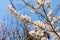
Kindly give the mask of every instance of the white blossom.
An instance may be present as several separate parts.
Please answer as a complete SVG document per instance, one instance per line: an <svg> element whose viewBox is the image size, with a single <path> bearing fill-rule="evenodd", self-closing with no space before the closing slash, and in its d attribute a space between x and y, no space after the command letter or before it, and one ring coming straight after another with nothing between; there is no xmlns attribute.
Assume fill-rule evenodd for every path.
<svg viewBox="0 0 60 40"><path fill-rule="evenodd" d="M50 25L46 23L47 24L43 24L45 25L45 29L51 31L52 31L52 29Z"/></svg>
<svg viewBox="0 0 60 40"><path fill-rule="evenodd" d="M10 5L7 7L11 15L11 14L22 22L24 23L28 23L27 25L31 23L32 24L32 26L36 27L37 29L36 30L29 31L29 34L35 38L37 38L37 39L41 38L41 40L48 40L48 38L47 38L48 35L47 33L46 34L44 34L44 32L45 30L48 30L52 35L54 37L53 40L59 40L58 36L56 35L56 33L52 32L52 27L54 27L55 21L60 20L60 16L57 17L56 19L53 15L53 11L50 8L48 8L48 14L47 14L48 19L52 25L52 27L51 26L50 24L44 23L45 22L39 21L38 19L37 21L34 21L32 23L31 18L28 16L27 15L19 15L19 13L12 7L12 5ZM49 4L52 0L36 0L39 4L38 4L38 8L41 9L43 11L43 8L39 6L41 6L44 5L45 6L45 4L49 4L49 5L46 5L46 6L52 6ZM31 12L35 12L35 13L38 13L38 10L35 10L33 9L31 10ZM56 29L54 29L56 31L59 30L56 28ZM40 27L43 28L43 29L40 29ZM58 33L60 37L60 33ZM2 27L0 26L0 28ZM2 21L5 22L5 21ZM27 22L30 22L30 23ZM30 27L30 24L29 27ZM47 36L44 35L47 35ZM43 29L45 29L43 30ZM17 34L15 33L15 34Z"/></svg>
<svg viewBox="0 0 60 40"><path fill-rule="evenodd" d="M50 32L51 36L52 34L53 39L58 40L59 40L58 36L53 32Z"/></svg>
<svg viewBox="0 0 60 40"><path fill-rule="evenodd" d="M49 17L53 17L52 10L49 10L48 14L46 15Z"/></svg>
<svg viewBox="0 0 60 40"><path fill-rule="evenodd" d="M8 9L13 16L20 20L24 23L26 23L28 20L28 22L31 21L31 18L26 15L24 16L19 15L19 13L15 10L14 9L10 4L8 7Z"/></svg>
<svg viewBox="0 0 60 40"><path fill-rule="evenodd" d="M41 21L35 21L33 22L34 27L36 27L39 30L40 29L41 30L41 28L46 29L46 30L50 30L51 31L52 29L50 25L46 23L45 24L42 22ZM42 27L40 28L40 27Z"/></svg>
<svg viewBox="0 0 60 40"><path fill-rule="evenodd" d="M58 34L60 37L60 32Z"/></svg>
<svg viewBox="0 0 60 40"><path fill-rule="evenodd" d="M60 16L59 17L58 15L57 20L60 20Z"/></svg>
<svg viewBox="0 0 60 40"><path fill-rule="evenodd" d="M34 20L33 25L42 26L44 23L38 20L36 21L35 22Z"/></svg>
<svg viewBox="0 0 60 40"><path fill-rule="evenodd" d="M33 22L34 27L37 27L35 28L40 29L40 27L44 29L45 29L45 26L43 22L38 20Z"/></svg>
<svg viewBox="0 0 60 40"><path fill-rule="evenodd" d="M20 14L11 6L13 5L8 5L7 8L9 10L10 14L11 14L17 18L19 18Z"/></svg>
<svg viewBox="0 0 60 40"><path fill-rule="evenodd" d="M36 34L35 30L33 30L28 33L32 36L36 36Z"/></svg>
<svg viewBox="0 0 60 40"><path fill-rule="evenodd" d="M23 16L20 16L20 20L24 23L32 21L30 20L32 19L28 16L27 15Z"/></svg>
<svg viewBox="0 0 60 40"><path fill-rule="evenodd" d="M54 22L58 20L53 16L52 10L51 9L47 15L49 19L49 20L53 20Z"/></svg>
<svg viewBox="0 0 60 40"><path fill-rule="evenodd" d="M54 21L51 21L51 24L54 25Z"/></svg>
<svg viewBox="0 0 60 40"><path fill-rule="evenodd" d="M57 18L53 17L53 19L52 19L54 22L57 21Z"/></svg>
<svg viewBox="0 0 60 40"><path fill-rule="evenodd" d="M11 14L15 13L17 11L12 7L13 6L9 4L7 7L7 8Z"/></svg>
<svg viewBox="0 0 60 40"><path fill-rule="evenodd" d="M42 0L36 0L38 3L43 4L44 4L44 1Z"/></svg>
<svg viewBox="0 0 60 40"><path fill-rule="evenodd" d="M45 4L49 3L53 0L45 0Z"/></svg>
<svg viewBox="0 0 60 40"><path fill-rule="evenodd" d="M42 4L46 4L51 2L53 0L35 0L39 3Z"/></svg>
<svg viewBox="0 0 60 40"><path fill-rule="evenodd" d="M38 11L33 9L32 8L31 12L38 13Z"/></svg>
<svg viewBox="0 0 60 40"><path fill-rule="evenodd" d="M44 37L42 37L41 40L48 40L48 38Z"/></svg>
<svg viewBox="0 0 60 40"><path fill-rule="evenodd" d="M50 20L52 20L51 23L53 26L54 24L57 20L57 18L53 17L52 18L52 13L50 16L51 16L49 19Z"/></svg>
<svg viewBox="0 0 60 40"><path fill-rule="evenodd" d="M38 39L42 36L44 35L43 31L39 30L33 30L29 32L30 35Z"/></svg>

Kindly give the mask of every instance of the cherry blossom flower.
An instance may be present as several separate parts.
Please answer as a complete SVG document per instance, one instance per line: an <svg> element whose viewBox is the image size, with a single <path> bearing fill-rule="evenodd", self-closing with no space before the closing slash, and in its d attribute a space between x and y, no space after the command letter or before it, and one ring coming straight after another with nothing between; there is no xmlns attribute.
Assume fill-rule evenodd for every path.
<svg viewBox="0 0 60 40"><path fill-rule="evenodd" d="M45 1L41 0L36 0L38 3L43 4L44 4Z"/></svg>
<svg viewBox="0 0 60 40"><path fill-rule="evenodd" d="M44 37L42 37L41 40L48 40L48 38Z"/></svg>
<svg viewBox="0 0 60 40"><path fill-rule="evenodd" d="M40 27L44 29L45 29L45 27L44 23L38 20L33 22L34 27L37 27L35 28L40 29Z"/></svg>
<svg viewBox="0 0 60 40"><path fill-rule="evenodd" d="M42 36L43 36L44 32L43 34L43 31L39 30L33 30L29 32L30 35L38 39Z"/></svg>
<svg viewBox="0 0 60 40"><path fill-rule="evenodd" d="M9 10L10 14L11 14L17 18L20 16L19 12L16 11L12 6L13 5L8 5L7 8Z"/></svg>
<svg viewBox="0 0 60 40"><path fill-rule="evenodd" d="M52 19L54 22L57 21L57 18L53 17L53 19Z"/></svg>
<svg viewBox="0 0 60 40"><path fill-rule="evenodd" d="M28 16L27 15L23 16L20 16L20 20L24 23L32 21L30 20L32 19Z"/></svg>
<svg viewBox="0 0 60 40"><path fill-rule="evenodd" d="M59 17L58 15L57 20L60 20L60 16Z"/></svg>
<svg viewBox="0 0 60 40"><path fill-rule="evenodd" d="M52 10L49 10L48 14L46 15L49 17L53 17Z"/></svg>
<svg viewBox="0 0 60 40"><path fill-rule="evenodd" d="M24 24L27 23L26 25L32 25L30 27L32 26L36 28L35 30L31 30L31 31L29 31L29 34L35 38L40 39L41 38L41 40L48 40L49 38L48 38L48 33L47 33L46 32L44 33L45 30L48 30L49 32L51 32L52 36L54 36L58 40L59 38L58 38L58 35L57 35L58 33L56 33L54 27L57 20L60 20L60 16L56 18L54 17L53 12L51 8L48 8L51 7L50 3L52 0L36 0L37 3L37 9L33 8L34 6L30 2L31 6L30 5L28 5L28 3L25 2L25 1L23 0L24 2L26 3L26 5L28 5L28 8L30 6L32 9L31 12L38 13L38 10L40 12L40 11L43 11L41 12L42 13L45 11L43 10L43 5L45 10L45 5L46 5L48 12L47 16L48 18L47 18L48 20L46 20L46 22L44 21L44 22L41 21L40 20L36 20L36 21L31 21L31 18L28 15L19 15L19 13L12 7L12 5L9 5L7 8L8 8L9 12L10 12L10 14L12 14L15 17L20 20L22 23L24 23ZM44 14L42 14L43 16L40 17L45 17ZM51 23L51 24L48 24ZM53 25L51 26L51 25ZM60 34L59 35L60 36ZM46 12L47 13L47 12ZM45 23L44 22L45 22ZM54 30L53 30L54 29ZM57 29L56 29L57 30ZM54 31L54 32L53 32ZM55 33L54 33L55 32ZM16 33L15 34L16 34Z"/></svg>
<svg viewBox="0 0 60 40"><path fill-rule="evenodd" d="M26 15L24 16L20 16L18 12L15 10L14 9L10 4L8 7L8 9L12 15L16 17L16 18L20 20L24 23L27 23L25 22L31 21L31 18Z"/></svg>
<svg viewBox="0 0 60 40"><path fill-rule="evenodd" d="M45 29L48 30L52 31L52 29L50 25L46 23L47 24L43 24L45 25Z"/></svg>
<svg viewBox="0 0 60 40"><path fill-rule="evenodd" d="M44 23L38 20L36 21L34 21L33 24L34 25L42 26Z"/></svg>
<svg viewBox="0 0 60 40"><path fill-rule="evenodd" d="M42 5L46 4L51 2L53 0L35 0Z"/></svg>
<svg viewBox="0 0 60 40"><path fill-rule="evenodd" d="M38 13L38 11L33 9L32 8L31 12Z"/></svg>

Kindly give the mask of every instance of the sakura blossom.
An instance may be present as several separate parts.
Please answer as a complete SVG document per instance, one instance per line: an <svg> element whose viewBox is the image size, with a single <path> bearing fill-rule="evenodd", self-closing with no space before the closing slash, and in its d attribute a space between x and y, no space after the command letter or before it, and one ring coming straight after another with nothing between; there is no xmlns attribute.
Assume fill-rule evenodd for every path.
<svg viewBox="0 0 60 40"><path fill-rule="evenodd" d="M27 1L23 0L22 1L25 4L24 6L26 6L26 9L27 7L31 8L29 9L30 10L30 12L33 12L33 14L36 13L37 16L38 16L38 19L37 20L32 20L33 17L31 17L32 15L29 15L29 16L27 15L28 13L23 15L23 14L21 15L22 12L19 12L13 8L12 4L7 6L7 8L11 15L14 16L14 17L23 23L21 25L23 25L22 28L24 32L22 36L22 38L23 40L50 40L50 36L52 36L53 38L52 40L55 40L56 39L56 40L59 40L60 39L60 34L57 32L57 27L59 24L57 21L59 21L60 20L60 16L56 17L54 16L54 13L51 7L52 5L49 3L54 0L35 0L36 3L35 5L37 6L35 7L32 3L29 3ZM32 27L36 29L30 29L30 27L32 28ZM42 20L40 19L39 18L42 18ZM15 35L17 32L15 32ZM29 29L28 26L29 26ZM36 7L38 7L36 8ZM56 25L56 24L58 24ZM29 1L30 2L30 1ZM31 9L31 10L30 9ZM30 13L29 13L30 14ZM33 15L34 16L34 15Z"/></svg>

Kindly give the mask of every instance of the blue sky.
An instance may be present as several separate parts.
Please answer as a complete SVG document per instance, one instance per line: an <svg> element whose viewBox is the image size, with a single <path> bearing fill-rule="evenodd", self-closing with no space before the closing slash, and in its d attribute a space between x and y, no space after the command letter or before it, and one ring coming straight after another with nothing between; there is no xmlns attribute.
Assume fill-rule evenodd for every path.
<svg viewBox="0 0 60 40"><path fill-rule="evenodd" d="M9 3L9 1L7 0L0 0L0 20L1 20L7 16L8 16L8 12L6 8L6 7Z"/></svg>
<svg viewBox="0 0 60 40"><path fill-rule="evenodd" d="M7 5L10 4L9 0L0 0L0 20L5 17L9 15L9 13L6 8ZM53 0L53 4L52 2L54 8L55 6L56 8L56 6L58 2L59 4L60 0Z"/></svg>
<svg viewBox="0 0 60 40"><path fill-rule="evenodd" d="M8 11L7 8L6 8L8 4L10 4L9 0L0 0L0 23L3 18L7 18L7 17L11 16ZM52 2L53 5L52 5L54 9L59 2L60 4L60 0L53 0L53 4ZM37 19L37 17L33 17L32 15L33 19ZM23 11L22 10L22 12L23 12Z"/></svg>
<svg viewBox="0 0 60 40"><path fill-rule="evenodd" d="M2 19L7 17L8 15L9 17L9 13L6 7L9 3L10 4L9 0L0 0L0 20L2 20ZM51 6L56 7L57 3L60 3L60 0L53 0L53 4L52 2L53 5Z"/></svg>

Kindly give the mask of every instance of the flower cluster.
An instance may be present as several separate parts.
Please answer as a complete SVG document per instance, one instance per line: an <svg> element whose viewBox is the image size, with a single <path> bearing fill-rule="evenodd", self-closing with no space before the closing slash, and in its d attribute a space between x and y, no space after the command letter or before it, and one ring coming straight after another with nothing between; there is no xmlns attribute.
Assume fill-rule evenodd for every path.
<svg viewBox="0 0 60 40"><path fill-rule="evenodd" d="M52 9L51 11L50 9L47 15L49 19L50 21L51 19L51 23L53 26L55 22L59 20L60 20L60 16L56 17L58 18L54 17Z"/></svg>
<svg viewBox="0 0 60 40"><path fill-rule="evenodd" d="M60 16L59 17L58 15L57 20L60 20Z"/></svg>
<svg viewBox="0 0 60 40"><path fill-rule="evenodd" d="M33 26L37 28L39 30L41 28L48 30L52 30L51 26L49 24L41 22L42 21L34 21L33 24Z"/></svg>
<svg viewBox="0 0 60 40"><path fill-rule="evenodd" d="M19 13L12 7L12 5L10 5L8 6L8 9L12 15L18 19L23 22L22 23L26 24L27 23L27 25L30 25L33 26L34 28L37 28L33 30L28 32L30 36L33 36L35 38L40 40L48 40L49 39L49 34L47 33L47 31L49 32L51 32L52 35L53 35L55 38L59 39L57 38L57 36L59 37L60 35L58 36L58 33L56 32L57 29L56 28L55 25L57 23L57 21L59 21L60 20L60 16L56 17L53 15L53 11L51 10L51 7L50 7L52 5L50 3L52 0L36 0L37 3L37 8L34 7L32 4L30 5L30 4L29 4L25 2L25 0L23 0L25 4L26 3L26 5L28 5L28 7L30 7L32 9L31 12L37 13L36 14L40 14L38 16L40 16L43 17L44 20L44 22L40 21L40 20L37 20L37 21L31 21L31 18L28 16L27 15L19 15ZM48 11L47 13L46 11ZM41 13L38 13L41 12ZM45 10L45 9L47 9ZM46 30L48 30L46 31ZM32 6L31 5L32 5ZM57 25L56 25L57 26Z"/></svg>
<svg viewBox="0 0 60 40"><path fill-rule="evenodd" d="M50 0L35 0L41 5L43 5L48 3L52 1Z"/></svg>
<svg viewBox="0 0 60 40"><path fill-rule="evenodd" d="M49 38L48 39L49 34L41 30L33 30L28 33L35 38L41 40L39 39L44 40L48 40Z"/></svg>
<svg viewBox="0 0 60 40"><path fill-rule="evenodd" d="M25 15L26 16L21 16L19 17L22 22L25 23L32 21L31 20L31 18L29 16Z"/></svg>
<svg viewBox="0 0 60 40"><path fill-rule="evenodd" d="M31 20L31 18L26 15L24 16L22 16L15 10L14 9L12 6L13 5L10 5L7 7L11 14L15 17L20 20L24 23L32 21Z"/></svg>
<svg viewBox="0 0 60 40"><path fill-rule="evenodd" d="M21 15L11 6L13 5L8 5L7 8L9 10L10 14L11 14L17 18Z"/></svg>
<svg viewBox="0 0 60 40"><path fill-rule="evenodd" d="M46 37L42 37L41 40L48 40Z"/></svg>
<svg viewBox="0 0 60 40"><path fill-rule="evenodd" d="M39 38L43 36L44 32L43 34L43 31L39 30L33 30L28 33L35 38L39 39Z"/></svg>
<svg viewBox="0 0 60 40"><path fill-rule="evenodd" d="M35 22L34 20L33 25L41 27L44 27L45 29L44 23L38 20L36 21Z"/></svg>

